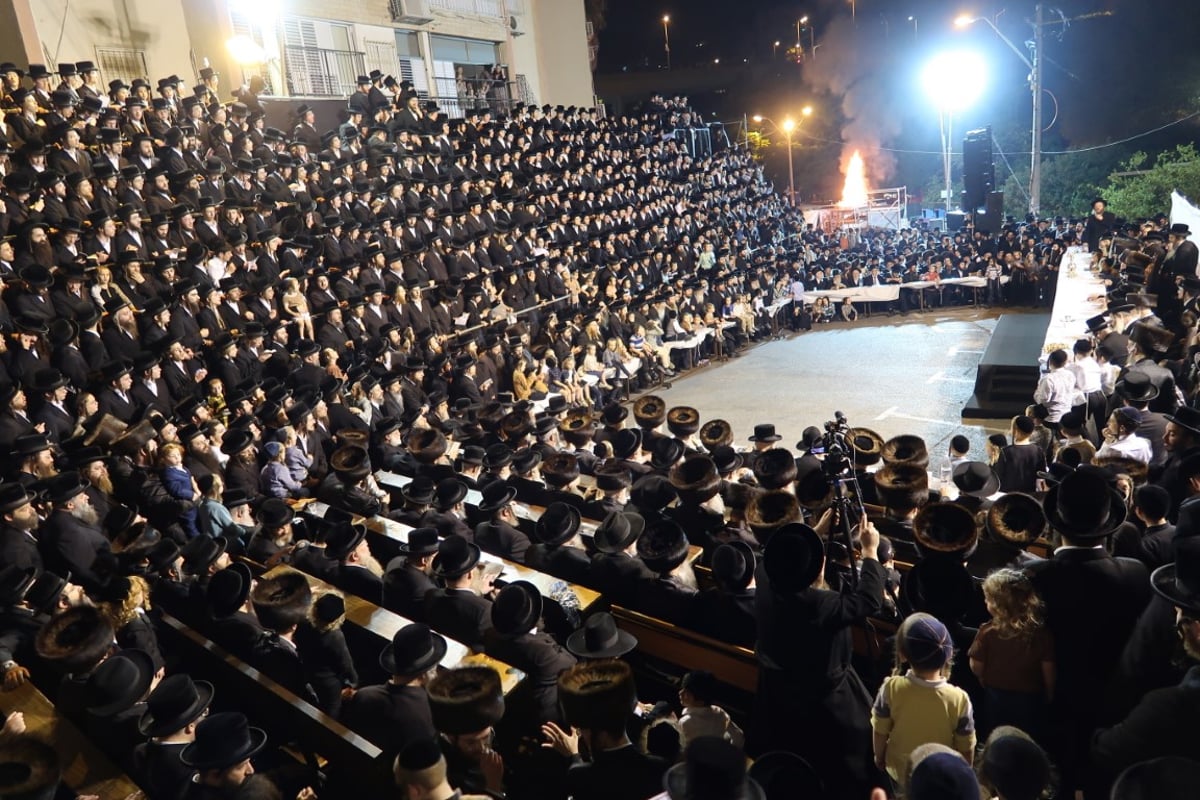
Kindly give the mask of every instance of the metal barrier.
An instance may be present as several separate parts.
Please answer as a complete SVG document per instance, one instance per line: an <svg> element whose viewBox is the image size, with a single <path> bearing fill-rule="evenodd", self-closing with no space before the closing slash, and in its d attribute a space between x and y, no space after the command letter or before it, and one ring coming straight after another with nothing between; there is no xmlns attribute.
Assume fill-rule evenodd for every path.
<svg viewBox="0 0 1200 800"><path fill-rule="evenodd" d="M289 94L293 96L328 97L347 97L356 90L356 77L365 73L364 53L359 52L287 45L284 49L284 62Z"/></svg>

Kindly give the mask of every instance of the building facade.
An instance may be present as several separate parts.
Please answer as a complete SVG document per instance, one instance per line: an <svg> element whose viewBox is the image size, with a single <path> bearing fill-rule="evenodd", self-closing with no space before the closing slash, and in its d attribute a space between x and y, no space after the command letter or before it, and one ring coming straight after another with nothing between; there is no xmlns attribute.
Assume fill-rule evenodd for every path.
<svg viewBox="0 0 1200 800"><path fill-rule="evenodd" d="M583 0L216 0L74 0L69 4L11 0L0 5L0 60L48 64L92 60L100 66L104 79L146 77L152 80L174 74L193 81L203 66L210 66L222 74L221 98L256 74L265 78L270 96L308 99L344 97L353 92L356 76L376 71L412 82L419 95L434 101L451 116L482 104L500 108L517 101L583 106L594 103Z"/></svg>

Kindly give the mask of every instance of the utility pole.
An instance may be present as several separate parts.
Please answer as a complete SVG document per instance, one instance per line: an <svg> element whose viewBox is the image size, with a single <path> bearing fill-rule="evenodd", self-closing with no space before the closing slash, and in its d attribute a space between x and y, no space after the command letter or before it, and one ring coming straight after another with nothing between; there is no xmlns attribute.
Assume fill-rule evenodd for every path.
<svg viewBox="0 0 1200 800"><path fill-rule="evenodd" d="M1030 211L1036 217L1040 212L1041 166L1043 99L1044 30L1043 7L1040 3L1035 8L1034 31L1034 45L1032 51L1031 89L1033 96L1030 190Z"/></svg>

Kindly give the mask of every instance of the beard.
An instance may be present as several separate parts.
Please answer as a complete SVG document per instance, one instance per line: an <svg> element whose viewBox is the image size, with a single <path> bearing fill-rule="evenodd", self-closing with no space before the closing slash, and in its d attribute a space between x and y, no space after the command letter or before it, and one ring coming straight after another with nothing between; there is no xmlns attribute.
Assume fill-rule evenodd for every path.
<svg viewBox="0 0 1200 800"><path fill-rule="evenodd" d="M139 339L139 331L137 323L135 319L123 317L117 320L118 326L125 332L135 339Z"/></svg>
<svg viewBox="0 0 1200 800"><path fill-rule="evenodd" d="M107 496L111 496L113 491L113 485L110 477L106 473L105 475L89 480L92 486Z"/></svg>
<svg viewBox="0 0 1200 800"><path fill-rule="evenodd" d="M382 578L384 574L384 569L378 560L369 554L363 554L358 561L359 565L370 572L377 577Z"/></svg>
<svg viewBox="0 0 1200 800"><path fill-rule="evenodd" d="M70 511L71 516L87 525L94 526L99 523L99 515L95 508L89 505L79 505L72 508Z"/></svg>
<svg viewBox="0 0 1200 800"><path fill-rule="evenodd" d="M31 253L36 263L48 269L55 267L55 259L52 244L48 241L31 245Z"/></svg>

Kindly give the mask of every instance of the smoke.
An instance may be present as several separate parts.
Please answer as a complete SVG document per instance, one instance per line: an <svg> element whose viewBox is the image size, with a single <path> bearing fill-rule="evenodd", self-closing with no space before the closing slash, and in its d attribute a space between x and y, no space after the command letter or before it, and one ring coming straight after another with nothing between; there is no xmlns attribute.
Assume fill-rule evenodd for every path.
<svg viewBox="0 0 1200 800"><path fill-rule="evenodd" d="M886 41L884 27L860 19L857 28L850 17L842 16L834 19L820 36L818 51L804 65L803 82L808 88L840 99L844 122L841 134L843 145L840 160L840 170L844 175L854 150L860 151L865 161L869 180L876 188L892 177L896 167L895 155L883 149L901 132L904 110L901 99L904 94L894 83L900 66L895 56L897 49Z"/></svg>

